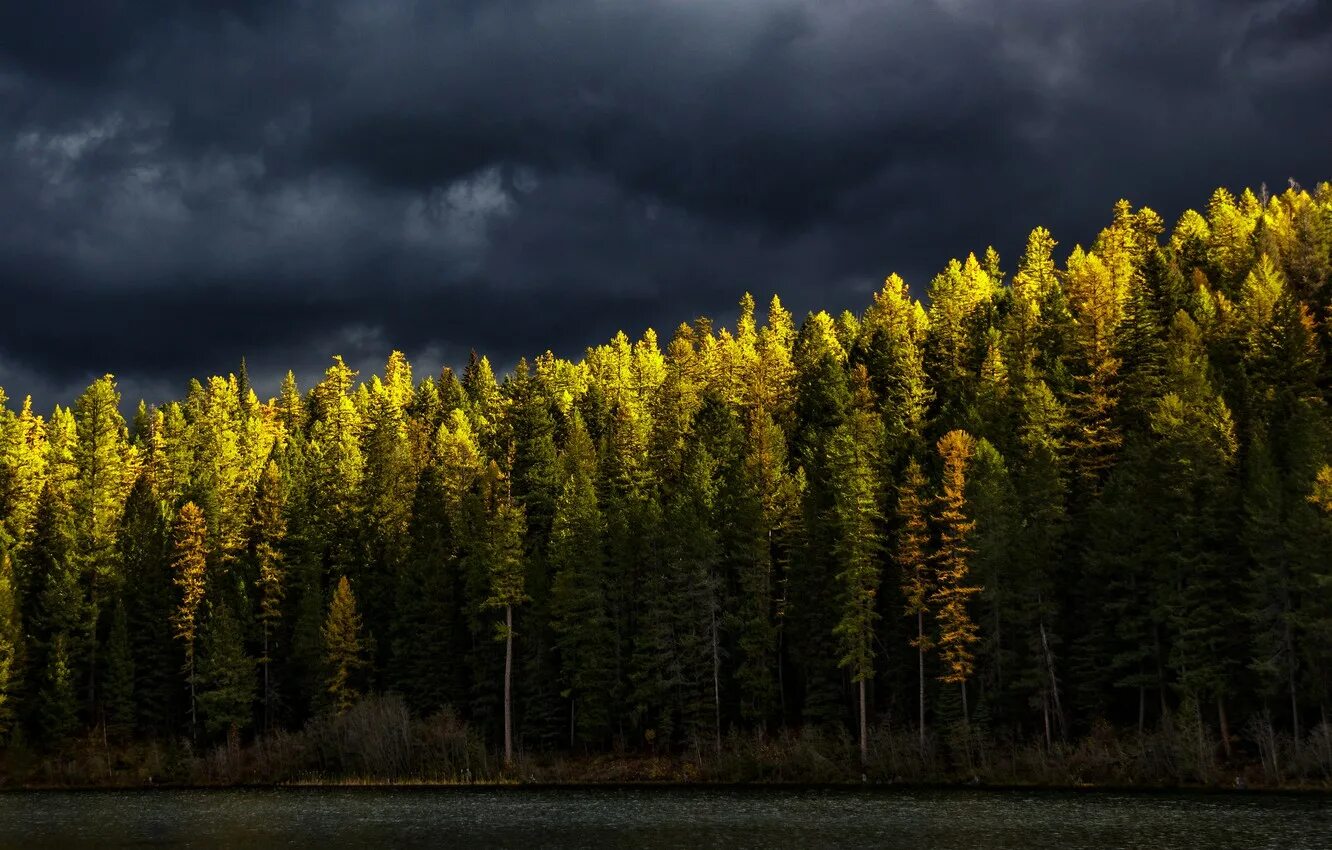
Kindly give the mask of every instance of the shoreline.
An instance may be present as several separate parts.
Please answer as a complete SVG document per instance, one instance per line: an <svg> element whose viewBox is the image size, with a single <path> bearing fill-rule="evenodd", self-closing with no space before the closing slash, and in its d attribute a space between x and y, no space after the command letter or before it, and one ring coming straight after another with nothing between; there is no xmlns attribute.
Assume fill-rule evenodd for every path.
<svg viewBox="0 0 1332 850"><path fill-rule="evenodd" d="M321 779L270 783L188 783L41 785L0 785L0 794L34 793L166 792L219 791L450 791L473 792L504 790L515 791L717 791L762 793L772 791L863 792L885 793L952 792L1071 794L1127 794L1149 796L1197 795L1202 796L1253 796L1332 797L1332 786L1251 786L1240 788L1217 785L1137 785L910 782L801 782L797 781L709 782L652 781L571 781L567 782L506 780L455 782L436 780L398 780L360 779L344 781Z"/></svg>

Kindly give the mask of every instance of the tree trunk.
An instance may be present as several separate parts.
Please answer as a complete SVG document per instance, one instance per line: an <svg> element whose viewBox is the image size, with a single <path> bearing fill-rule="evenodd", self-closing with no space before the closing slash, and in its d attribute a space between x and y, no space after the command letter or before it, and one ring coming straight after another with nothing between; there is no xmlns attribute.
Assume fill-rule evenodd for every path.
<svg viewBox="0 0 1332 850"><path fill-rule="evenodd" d="M784 669L784 643L783 630L779 627L778 632L776 661L778 678L779 698L780 726L785 726L787 722L787 711Z"/></svg>
<svg viewBox="0 0 1332 850"><path fill-rule="evenodd" d="M923 629L923 611L917 611L918 631L918 730L921 759L924 759L926 754L925 706L925 681L924 658Z"/></svg>
<svg viewBox="0 0 1332 850"><path fill-rule="evenodd" d="M716 604L714 598L711 608L711 622L710 627L712 647L714 701L715 743L716 752L720 755L722 748L720 704L720 665L719 642Z"/></svg>
<svg viewBox="0 0 1332 850"><path fill-rule="evenodd" d="M92 617L90 626L89 665L87 684L87 709L90 720L95 716L96 702L96 677L98 648L97 627L99 617L97 596L95 590L92 595Z"/></svg>
<svg viewBox="0 0 1332 850"><path fill-rule="evenodd" d="M1054 704L1055 717L1061 736L1061 741L1065 739L1065 724L1052 652L1049 645L1048 636L1044 624L1043 614L1039 620L1039 628L1049 681L1050 694ZM1039 594L1037 603L1040 604Z"/></svg>
<svg viewBox="0 0 1332 850"><path fill-rule="evenodd" d="M862 768L868 767L868 732L867 715L866 680L862 677L859 683L859 728L860 760Z"/></svg>
<svg viewBox="0 0 1332 850"><path fill-rule="evenodd" d="M271 696L269 674L271 659L269 653L269 625L266 619L263 626L263 694L264 716L264 732L270 731L271 725Z"/></svg>
<svg viewBox="0 0 1332 850"><path fill-rule="evenodd" d="M1210 755L1205 746L1205 727L1201 709L1201 701L1194 697L1193 706L1195 710L1195 720L1197 728L1197 753L1199 761L1199 779L1205 782L1210 778Z"/></svg>
<svg viewBox="0 0 1332 850"><path fill-rule="evenodd" d="M1140 737L1144 733L1145 725L1145 703L1146 699L1145 692L1145 686L1140 684L1139 687L1138 724L1138 733Z"/></svg>
<svg viewBox="0 0 1332 850"><path fill-rule="evenodd" d="M1052 749L1052 740L1050 716L1050 707L1048 694L1043 693L1041 701L1042 712L1044 724L1044 730L1046 747L1047 753Z"/></svg>
<svg viewBox="0 0 1332 850"><path fill-rule="evenodd" d="M1232 758L1232 752L1227 715L1222 697L1217 696L1217 705L1220 733L1222 740L1224 753L1228 762Z"/></svg>
<svg viewBox="0 0 1332 850"><path fill-rule="evenodd" d="M1292 726L1293 742L1297 754L1300 750L1301 734L1298 701L1296 667L1295 652L1290 627L1288 621L1284 628L1284 635L1286 647L1288 682L1292 716Z"/></svg>
<svg viewBox="0 0 1332 850"><path fill-rule="evenodd" d="M969 735L969 712L968 707L966 682L964 679L960 684L962 701L962 705L964 717L964 725Z"/></svg>
<svg viewBox="0 0 1332 850"><path fill-rule="evenodd" d="M190 695L190 721L191 743L197 743L197 709L195 675L195 669L193 657L192 651L188 667L188 679Z"/></svg>
<svg viewBox="0 0 1332 850"><path fill-rule="evenodd" d="M1165 674L1162 659L1161 644L1158 624L1153 622L1152 629L1154 656L1156 661L1158 684L1158 692L1160 703L1162 723L1168 723L1169 714L1167 700L1167 690L1165 680Z"/></svg>
<svg viewBox="0 0 1332 850"><path fill-rule="evenodd" d="M512 605L506 605L506 648L504 682L504 760L506 767L512 763L512 665L513 658Z"/></svg>

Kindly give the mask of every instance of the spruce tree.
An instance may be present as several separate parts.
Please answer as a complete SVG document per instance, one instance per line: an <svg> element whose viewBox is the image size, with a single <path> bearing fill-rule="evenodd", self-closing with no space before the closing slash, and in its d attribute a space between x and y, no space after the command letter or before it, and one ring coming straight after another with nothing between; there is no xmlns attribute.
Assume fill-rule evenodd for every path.
<svg viewBox="0 0 1332 850"><path fill-rule="evenodd" d="M201 649L199 665L199 706L206 732L211 736L229 730L242 731L251 726L255 692L254 659L247 654L239 623L227 600L216 600L207 604L208 612L201 630Z"/></svg>
<svg viewBox="0 0 1332 850"><path fill-rule="evenodd" d="M611 728L615 674L613 652L614 632L606 602L607 581L603 543L603 522L595 488L595 450L580 417L576 412L565 458L568 473L556 509L550 541L549 559L555 577L552 589L553 623L569 707L571 748L576 742L595 743L605 740Z"/></svg>
<svg viewBox="0 0 1332 850"><path fill-rule="evenodd" d="M127 614L123 600L118 599L113 611L107 645L103 708L103 721L108 732L120 739L128 737L134 728L137 715L134 690L135 670Z"/></svg>
<svg viewBox="0 0 1332 850"><path fill-rule="evenodd" d="M39 699L41 710L38 723L42 738L48 746L57 747L64 743L76 730L78 725L76 689L73 672L70 666L68 648L68 636L63 632L59 632L51 639Z"/></svg>

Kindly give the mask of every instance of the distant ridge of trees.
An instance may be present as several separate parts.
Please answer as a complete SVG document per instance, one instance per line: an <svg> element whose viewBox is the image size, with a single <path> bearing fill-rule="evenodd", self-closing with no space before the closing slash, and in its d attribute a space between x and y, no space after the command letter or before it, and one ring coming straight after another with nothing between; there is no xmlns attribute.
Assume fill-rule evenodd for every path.
<svg viewBox="0 0 1332 850"><path fill-rule="evenodd" d="M1332 470L1332 361L1332 186L1213 194L1204 212L1186 211L1169 231L1156 213L1121 200L1093 242L1064 251L1039 227L1011 269L992 250L950 262L927 286L928 308L893 274L861 314L791 316L774 296L761 323L747 294L733 330L701 318L678 327L664 346L652 330L634 342L621 333L574 363L545 353L497 380L485 356L417 381L401 352L365 381L336 356L321 382L303 393L289 372L276 399L259 400L245 373L192 381L185 398L123 418L113 376L97 379L73 405L44 416L0 393L0 743L54 753L91 728L110 740L238 741L347 712L364 694L396 693L418 718L447 710L504 752L720 752L728 738L796 729L848 729L866 765L876 730L900 730L920 756L969 765L997 741L1051 751L1104 728L1194 741L1199 759L1312 760L1332 771Z"/></svg>

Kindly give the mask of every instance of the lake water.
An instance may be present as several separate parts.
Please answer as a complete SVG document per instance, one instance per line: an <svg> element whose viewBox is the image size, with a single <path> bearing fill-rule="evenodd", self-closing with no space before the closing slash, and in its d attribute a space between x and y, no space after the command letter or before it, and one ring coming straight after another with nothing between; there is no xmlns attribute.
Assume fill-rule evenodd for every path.
<svg viewBox="0 0 1332 850"><path fill-rule="evenodd" d="M984 791L709 789L632 789L264 790L0 793L0 848L268 848L525 848L770 848L806 847L943 849L1028 848L1332 848L1332 797Z"/></svg>

